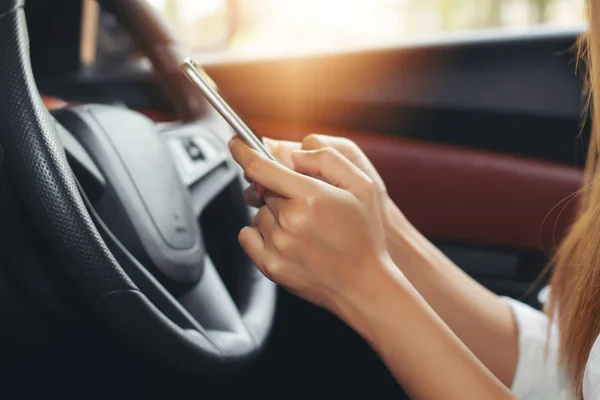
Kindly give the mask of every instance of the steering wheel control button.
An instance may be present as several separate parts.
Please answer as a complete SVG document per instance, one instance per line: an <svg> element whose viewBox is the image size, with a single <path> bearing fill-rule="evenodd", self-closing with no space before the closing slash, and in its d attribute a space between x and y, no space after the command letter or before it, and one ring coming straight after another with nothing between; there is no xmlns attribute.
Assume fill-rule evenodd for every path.
<svg viewBox="0 0 600 400"><path fill-rule="evenodd" d="M176 213L173 214L174 228L175 234L183 235L187 235L189 232L189 230L180 214Z"/></svg>
<svg viewBox="0 0 600 400"><path fill-rule="evenodd" d="M160 131L161 140L164 142L182 182L186 187L191 188L199 184L215 187L210 181L214 180L223 183L229 176L232 180L237 172L229 163L230 155L225 143L221 143L215 138L215 134L198 123L188 125L167 127Z"/></svg>
<svg viewBox="0 0 600 400"><path fill-rule="evenodd" d="M189 157L194 161L205 160L206 158L202 150L196 141L192 138L183 138L182 143Z"/></svg>

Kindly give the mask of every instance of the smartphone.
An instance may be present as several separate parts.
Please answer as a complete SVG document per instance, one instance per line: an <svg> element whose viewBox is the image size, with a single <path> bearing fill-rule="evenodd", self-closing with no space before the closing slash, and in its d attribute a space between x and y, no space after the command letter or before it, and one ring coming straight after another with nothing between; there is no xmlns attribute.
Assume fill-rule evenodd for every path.
<svg viewBox="0 0 600 400"><path fill-rule="evenodd" d="M219 94L215 89L215 85L203 69L195 64L194 61L188 58L181 64L181 69L186 76L198 87L209 102L220 114L239 136L252 148L264 156L273 161L277 162L261 141L239 116Z"/></svg>

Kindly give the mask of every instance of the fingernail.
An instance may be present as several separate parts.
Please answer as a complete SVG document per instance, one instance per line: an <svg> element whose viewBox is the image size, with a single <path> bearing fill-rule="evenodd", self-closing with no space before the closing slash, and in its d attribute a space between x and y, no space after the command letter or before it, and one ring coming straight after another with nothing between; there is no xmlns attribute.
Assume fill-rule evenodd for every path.
<svg viewBox="0 0 600 400"><path fill-rule="evenodd" d="M253 203L259 205L263 203L263 200L262 196L258 195L259 194L255 192L257 191L251 190L250 197L251 195L252 201Z"/></svg>

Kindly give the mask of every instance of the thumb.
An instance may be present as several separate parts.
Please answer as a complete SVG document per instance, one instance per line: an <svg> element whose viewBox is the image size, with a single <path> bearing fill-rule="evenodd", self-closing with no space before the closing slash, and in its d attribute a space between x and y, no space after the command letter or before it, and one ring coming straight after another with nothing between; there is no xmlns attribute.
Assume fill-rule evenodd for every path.
<svg viewBox="0 0 600 400"><path fill-rule="evenodd" d="M301 143L297 142L270 139L266 137L263 137L263 142L272 155L283 165L293 170L294 166L291 157L292 151L301 149Z"/></svg>
<svg viewBox="0 0 600 400"><path fill-rule="evenodd" d="M295 167L296 172L317 178L329 184L351 192L357 195L361 192L360 188L368 184L370 180L367 175L338 152L332 148L326 148L322 149L309 151L301 150L292 152L292 157Z"/></svg>

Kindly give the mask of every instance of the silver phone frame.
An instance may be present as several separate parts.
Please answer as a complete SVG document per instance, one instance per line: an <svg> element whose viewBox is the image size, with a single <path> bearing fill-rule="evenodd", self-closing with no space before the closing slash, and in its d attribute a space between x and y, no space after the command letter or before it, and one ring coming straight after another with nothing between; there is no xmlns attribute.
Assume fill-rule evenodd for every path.
<svg viewBox="0 0 600 400"><path fill-rule="evenodd" d="M202 70L205 76L200 72L201 68L191 59L187 57L181 65L181 70L195 86L199 88L208 101L243 140L252 148L270 160L277 162L261 141L239 116L218 93L210 82L207 74Z"/></svg>

